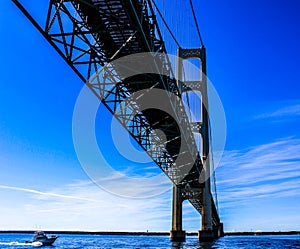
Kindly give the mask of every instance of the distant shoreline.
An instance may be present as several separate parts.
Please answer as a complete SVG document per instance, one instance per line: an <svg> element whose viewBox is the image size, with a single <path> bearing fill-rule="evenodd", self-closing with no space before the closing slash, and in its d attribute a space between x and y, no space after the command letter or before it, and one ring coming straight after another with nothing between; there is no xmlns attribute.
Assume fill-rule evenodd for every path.
<svg viewBox="0 0 300 249"><path fill-rule="evenodd" d="M275 232L229 232L225 233L225 236L246 236L253 235L251 236L266 235L300 235L300 231L279 231Z"/></svg>
<svg viewBox="0 0 300 249"><path fill-rule="evenodd" d="M169 232L128 232L106 231L59 231L43 230L48 234L55 234L88 235L122 235L127 236L125 235L132 236L169 236ZM300 235L300 231L279 231L277 232L227 232L226 231L225 236L244 236L275 235ZM32 234L37 230L0 230L0 234L7 233L19 233ZM198 236L197 232L189 232L188 231L187 236Z"/></svg>

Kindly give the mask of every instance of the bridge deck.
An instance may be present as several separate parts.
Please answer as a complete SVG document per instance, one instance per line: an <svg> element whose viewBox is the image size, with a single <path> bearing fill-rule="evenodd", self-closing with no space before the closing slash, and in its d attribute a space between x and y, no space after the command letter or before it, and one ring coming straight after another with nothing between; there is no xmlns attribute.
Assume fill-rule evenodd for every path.
<svg viewBox="0 0 300 249"><path fill-rule="evenodd" d="M124 56L142 52L166 52L163 43L155 35L155 31L153 22L149 17L149 9L145 1L113 0L91 0L86 3L75 4L79 1L72 1L74 6L91 31L101 50L102 57L108 62ZM166 148L170 157L175 161L178 156L181 146L185 146L188 153L192 153L188 149L187 145L183 144L181 136L182 132L178 126L177 120L174 120L175 113L166 113L159 110L152 109L143 111L144 116L149 122L152 129L159 129L164 131L167 137ZM131 94L140 90L152 88L155 84L155 88L167 89L178 95L177 87L174 88L175 80L169 77L163 77L157 74L146 75L144 74L125 79L122 83L124 87ZM182 183L183 185L187 182L194 187L200 187L198 183L200 167L198 160L194 167L185 178ZM165 57L160 57L155 59L152 66L148 61L146 67L162 67L169 64ZM184 142L196 147L193 135L190 131ZM180 110L187 121L185 127L189 127L188 120L182 103L175 103L176 106L181 106ZM165 106L170 105L166 109L175 111L171 106L170 100L166 98L166 100L162 100ZM194 160L198 155L186 155L187 160ZM117 72L122 77L122 71L118 67ZM174 174L171 180L176 180ZM188 163L183 160L182 164ZM169 87L172 83L173 88ZM139 64L142 65L142 59ZM194 148L195 153L198 150Z"/></svg>

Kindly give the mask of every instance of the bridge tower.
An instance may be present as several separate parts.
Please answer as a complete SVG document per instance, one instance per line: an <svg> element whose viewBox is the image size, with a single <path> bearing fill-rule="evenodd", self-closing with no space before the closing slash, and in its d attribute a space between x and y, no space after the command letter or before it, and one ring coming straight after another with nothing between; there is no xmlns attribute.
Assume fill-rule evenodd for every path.
<svg viewBox="0 0 300 249"><path fill-rule="evenodd" d="M201 208L202 224L201 228L198 232L198 237L200 241L208 241L223 236L223 225L220 221L214 203L211 193L211 184L210 180L211 170L209 148L210 148L209 133L208 95L207 90L206 63L206 51L204 46L194 49L187 49L179 48L178 51L177 74L177 84L182 97L182 93L190 91L197 91L201 93L201 122L190 123L194 133L199 133L202 137L202 150L199 157L201 158L196 167L201 170L198 188L191 188L185 185L185 189L174 184L173 188L172 213L172 229L170 233L170 237L171 241L185 241L185 232L182 227L182 202L187 199L194 205L193 200L199 201L197 203L202 203ZM201 71L200 72L200 80L196 81L183 81L183 60L189 59L191 58L196 58L200 60ZM217 222L213 223L214 217L217 217Z"/></svg>

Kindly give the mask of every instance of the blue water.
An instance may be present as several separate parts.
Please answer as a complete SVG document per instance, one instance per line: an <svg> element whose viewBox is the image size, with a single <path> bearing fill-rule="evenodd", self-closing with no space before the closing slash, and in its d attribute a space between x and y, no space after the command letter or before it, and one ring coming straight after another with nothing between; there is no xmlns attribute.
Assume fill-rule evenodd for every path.
<svg viewBox="0 0 300 249"><path fill-rule="evenodd" d="M208 248L217 249L269 249L300 249L300 236L230 236L221 238L213 243L207 244L197 242L197 237L187 237L187 241L181 244L170 242L168 236L121 236L83 235L68 235L62 234L57 240L52 247L45 247L43 248L62 249L110 249L140 249L144 248L155 249L210 249ZM0 234L0 249L6 248L15 249L19 249L34 248L24 242L27 240L31 240L33 235L27 234Z"/></svg>

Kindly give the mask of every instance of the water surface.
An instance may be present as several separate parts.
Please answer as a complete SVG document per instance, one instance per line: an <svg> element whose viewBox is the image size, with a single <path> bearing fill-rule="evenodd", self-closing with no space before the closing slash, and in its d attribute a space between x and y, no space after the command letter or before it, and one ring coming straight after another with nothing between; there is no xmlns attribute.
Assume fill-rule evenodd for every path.
<svg viewBox="0 0 300 249"><path fill-rule="evenodd" d="M63 249L133 249L139 249L143 248L154 249L210 249L208 248L217 249L300 249L300 236L295 235L287 236L227 236L219 239L212 243L201 243L197 241L197 237L192 236L188 236L186 242L182 243L171 243L168 236L132 236L110 235L70 235L62 234L57 240L52 247L44 247L42 248ZM26 240L32 240L32 234L0 234L0 249L8 248L13 249L21 249L32 248L30 245L25 243Z"/></svg>

